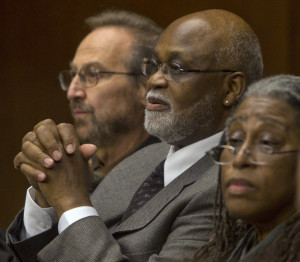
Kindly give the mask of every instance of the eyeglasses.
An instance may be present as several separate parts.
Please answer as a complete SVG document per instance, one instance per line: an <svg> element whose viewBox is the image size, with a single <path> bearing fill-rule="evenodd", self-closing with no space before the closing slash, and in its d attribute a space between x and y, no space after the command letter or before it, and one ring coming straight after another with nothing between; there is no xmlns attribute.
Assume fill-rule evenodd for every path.
<svg viewBox="0 0 300 262"><path fill-rule="evenodd" d="M271 146L265 145L258 145L253 147L253 150L248 149L244 149L243 152L249 159L250 163L257 165L267 165L272 159L269 157L273 155L283 154L287 154L296 153L300 151L298 150L280 151L274 151L274 150ZM234 160L235 157L240 150L240 147L235 147L228 145L220 145L213 148L207 152L212 158L215 163L219 165L227 165L231 164ZM223 153L222 158L221 160L221 155L224 151L224 155ZM253 155L255 155L255 159L253 159Z"/></svg>
<svg viewBox="0 0 300 262"><path fill-rule="evenodd" d="M72 70L65 70L60 72L59 75L59 80L62 90L67 91L68 91L70 85L75 76L78 74L80 81L86 88L91 87L97 85L97 84L101 78L101 74L115 74L130 75L134 76L138 75L138 74L131 72L116 72L104 71L100 71L94 67L89 67L81 69L79 72Z"/></svg>
<svg viewBox="0 0 300 262"><path fill-rule="evenodd" d="M228 69L222 70L210 70L190 69L183 69L179 64L175 63L162 63L154 59L152 59L144 58L142 62L142 70L143 74L147 77L150 77L157 72L161 67L165 79L170 80L177 80L179 79L181 74L184 73L196 72L197 73L205 73L226 72L236 72L236 70L226 70Z"/></svg>

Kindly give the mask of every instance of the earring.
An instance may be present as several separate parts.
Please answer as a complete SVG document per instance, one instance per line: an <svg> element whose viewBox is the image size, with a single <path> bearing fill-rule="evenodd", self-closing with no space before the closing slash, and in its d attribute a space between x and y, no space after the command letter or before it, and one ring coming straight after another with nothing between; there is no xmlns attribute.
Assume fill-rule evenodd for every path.
<svg viewBox="0 0 300 262"><path fill-rule="evenodd" d="M230 102L227 100L225 100L225 104L228 104Z"/></svg>

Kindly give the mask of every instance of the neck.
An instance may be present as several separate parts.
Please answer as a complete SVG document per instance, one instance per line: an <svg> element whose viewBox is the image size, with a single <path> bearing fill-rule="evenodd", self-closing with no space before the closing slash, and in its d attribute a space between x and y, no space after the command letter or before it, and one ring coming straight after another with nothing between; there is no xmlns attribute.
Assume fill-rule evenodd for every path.
<svg viewBox="0 0 300 262"><path fill-rule="evenodd" d="M112 140L108 145L104 147L98 148L96 154L98 158L103 164L103 168L101 168L101 172L105 175L115 166L125 158L136 150L136 148L142 144L149 136L149 135L145 130L143 126L140 128L136 128L129 133L119 135Z"/></svg>
<svg viewBox="0 0 300 262"><path fill-rule="evenodd" d="M258 240L259 242L263 240L270 232L280 224L287 220L296 214L296 210L293 208L291 208L288 212L283 215L275 216L274 216L272 221L266 221L263 223L257 223L254 225L258 236Z"/></svg>
<svg viewBox="0 0 300 262"><path fill-rule="evenodd" d="M223 129L223 125L221 128L217 128L213 130L202 130L201 132L199 131L195 133L191 136L187 138L184 140L179 141L173 144L172 144L175 148L176 151L184 147L192 144L207 138L216 134L222 131Z"/></svg>

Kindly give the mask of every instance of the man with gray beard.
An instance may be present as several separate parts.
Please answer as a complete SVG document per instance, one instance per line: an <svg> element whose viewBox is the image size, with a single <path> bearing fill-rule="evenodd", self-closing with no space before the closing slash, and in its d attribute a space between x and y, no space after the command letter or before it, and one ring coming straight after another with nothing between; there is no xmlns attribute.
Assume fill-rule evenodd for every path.
<svg viewBox="0 0 300 262"><path fill-rule="evenodd" d="M209 127L210 123L214 121L215 116L213 110L216 104L215 98L216 94L215 89L211 89L210 92L199 101L189 107L184 109L178 113L174 113L173 106L170 100L159 92L151 90L147 94L147 100L150 101L156 100L169 106L171 109L165 112L152 110L146 110L145 119L144 125L147 131L172 145L173 143L191 135L195 132L198 127L204 128ZM191 119L185 118L190 115Z"/></svg>
<svg viewBox="0 0 300 262"><path fill-rule="evenodd" d="M217 182L218 168L205 152L218 143L227 117L232 107L245 90L247 85L261 77L263 68L260 47L256 35L247 23L238 16L223 10L208 10L185 16L176 20L167 27L160 37L154 51L153 56L144 58L142 65L143 73L148 77L145 125L148 132L166 141L171 147L168 155L146 179L136 191L119 224L109 229L103 220L103 215L97 215L103 210L92 199L97 193L97 188L90 201L85 186L89 178L85 160L93 153L93 147L88 145L80 152L74 129L70 125L62 124L57 126L53 123L42 123L37 125L32 132L40 141L48 153L50 146L62 151L62 158L53 164L52 169L44 169L44 176L48 179L38 182L39 188L47 201L54 207L60 218L57 235L54 229L27 240L22 244L10 241L21 257L24 252L21 247L34 247L30 254L37 254L38 261L140 261L182 261L190 259L199 247L208 241L213 226L214 198ZM32 145L32 139L27 136L24 140L22 154L36 164L41 166L48 155ZM64 152L66 139L76 147L71 151ZM13 239L16 228L10 227L9 238ZM15 165L19 166L22 158L15 158ZM140 160L134 164L135 168L145 163ZM128 183L127 176L118 183ZM37 180L33 175L32 180ZM97 200L101 202L100 196Z"/></svg>

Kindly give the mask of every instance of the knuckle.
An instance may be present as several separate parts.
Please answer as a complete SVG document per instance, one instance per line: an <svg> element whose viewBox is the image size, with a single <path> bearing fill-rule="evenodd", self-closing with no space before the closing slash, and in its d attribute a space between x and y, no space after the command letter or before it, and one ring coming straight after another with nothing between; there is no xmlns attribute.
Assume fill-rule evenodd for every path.
<svg viewBox="0 0 300 262"><path fill-rule="evenodd" d="M29 141L25 141L22 145L22 152L27 152L28 150L31 146L31 142Z"/></svg>
<svg viewBox="0 0 300 262"><path fill-rule="evenodd" d="M23 137L22 142L23 143L26 141L33 141L37 139L37 138L34 132L30 131L31 132L25 133L27 134Z"/></svg>
<svg viewBox="0 0 300 262"><path fill-rule="evenodd" d="M76 141L76 133L73 125L71 124L66 123L62 123L57 126L59 131L59 133L61 137L62 138L64 143L74 142L75 139Z"/></svg>
<svg viewBox="0 0 300 262"><path fill-rule="evenodd" d="M46 131L47 129L48 128L44 125L42 125L38 126L35 130L35 132L40 133L42 133Z"/></svg>
<svg viewBox="0 0 300 262"><path fill-rule="evenodd" d="M35 161L41 162L45 158L45 154L42 150L31 143L32 142L27 141L23 143L22 148L22 154L19 155L18 158L17 158L20 163L22 162ZM26 161L25 159L26 156Z"/></svg>
<svg viewBox="0 0 300 262"><path fill-rule="evenodd" d="M66 123L61 123L57 125L57 128L60 130L72 130L73 132L73 128L74 129L72 124Z"/></svg>
<svg viewBox="0 0 300 262"><path fill-rule="evenodd" d="M17 169L21 168L20 167L21 159L20 161L22 153L20 151L15 157L13 161L14 167Z"/></svg>
<svg viewBox="0 0 300 262"><path fill-rule="evenodd" d="M41 126L43 126L56 125L54 121L51 119L46 119L40 122L34 126L34 130L36 130Z"/></svg>
<svg viewBox="0 0 300 262"><path fill-rule="evenodd" d="M48 143L46 144L48 145L45 145L46 150L49 152L53 152L55 150L59 149L60 147L58 144L53 142L54 143L50 142Z"/></svg>

